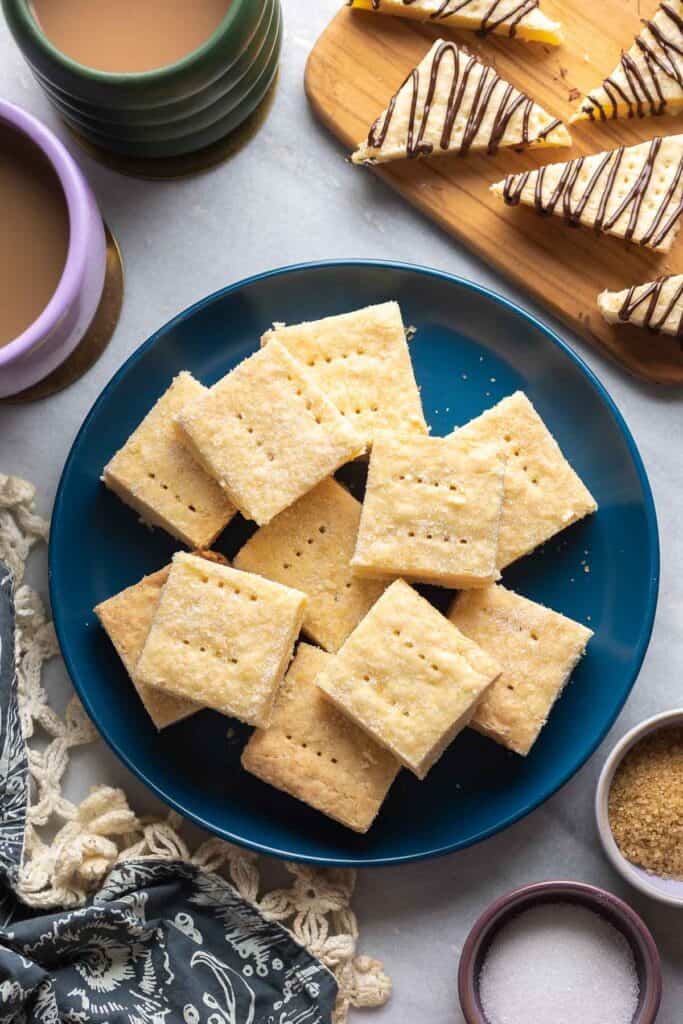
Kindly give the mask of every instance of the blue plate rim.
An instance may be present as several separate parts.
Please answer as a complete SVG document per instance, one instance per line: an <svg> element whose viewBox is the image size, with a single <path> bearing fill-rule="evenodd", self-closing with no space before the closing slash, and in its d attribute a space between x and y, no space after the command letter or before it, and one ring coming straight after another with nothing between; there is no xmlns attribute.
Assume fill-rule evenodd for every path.
<svg viewBox="0 0 683 1024"><path fill-rule="evenodd" d="M159 338L179 323L227 295L263 280L288 274L334 268L376 268L406 271L443 280L485 298L539 330L545 338L558 348L579 368L613 417L626 442L643 491L648 538L652 548L652 562L648 582L645 626L636 652L625 698L584 755L546 789L539 798L529 802L491 827L463 840L415 853L386 857L359 857L333 858L297 853L272 847L216 827L169 796L134 763L122 748L109 737L96 716L85 688L81 685L76 666L62 641L63 627L55 587L55 566L59 556L50 540L48 555L48 581L53 620L61 654L74 688L100 735L123 764L165 804L212 835L264 855L327 867L359 868L397 866L436 858L470 847L507 829L541 806L561 789L591 758L622 712L638 677L651 639L658 601L661 557L657 517L653 494L644 464L634 438L622 414L606 388L580 355L549 326L517 303L485 286L448 272L406 261L352 258L300 262L256 273L215 291L187 307L160 327L130 354L98 395L77 432L62 470L53 507L52 522L60 515L66 480L72 463L77 459L82 439L100 404L116 386L119 380Z"/></svg>

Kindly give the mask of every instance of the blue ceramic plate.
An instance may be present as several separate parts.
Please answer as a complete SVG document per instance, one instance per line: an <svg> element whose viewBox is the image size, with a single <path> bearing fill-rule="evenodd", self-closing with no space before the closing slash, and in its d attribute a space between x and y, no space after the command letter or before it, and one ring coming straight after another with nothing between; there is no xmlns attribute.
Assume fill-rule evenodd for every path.
<svg viewBox="0 0 683 1024"><path fill-rule="evenodd" d="M470 845L509 825L539 805L573 775L596 748L623 705L636 678L651 634L658 584L658 536L652 496L639 454L623 419L596 378L560 339L523 311L484 289L442 273L401 264L345 262L296 266L249 279L205 299L166 325L132 355L99 397L77 437L64 470L54 510L50 549L51 593L56 628L69 672L88 712L115 752L163 800L215 834L259 850L298 860L350 865L386 864L437 855ZM166 564L177 546L161 529L151 533L138 523L135 515L98 481L103 467L179 371L185 368L210 385L256 349L261 332L273 322L310 320L389 299L399 300L406 324L418 327L411 349L427 418L435 434L445 434L515 390L524 389L599 502L600 511L504 572L506 586L592 626L596 635L529 758L522 759L468 730L459 737L422 784L405 770L399 776L378 819L367 836L358 836L241 771L239 757L249 729L207 710L157 735L92 609L95 604ZM230 525L216 547L232 556L251 530L245 522ZM347 467L343 477L359 487L354 467ZM446 593L432 590L429 595L443 608Z"/></svg>

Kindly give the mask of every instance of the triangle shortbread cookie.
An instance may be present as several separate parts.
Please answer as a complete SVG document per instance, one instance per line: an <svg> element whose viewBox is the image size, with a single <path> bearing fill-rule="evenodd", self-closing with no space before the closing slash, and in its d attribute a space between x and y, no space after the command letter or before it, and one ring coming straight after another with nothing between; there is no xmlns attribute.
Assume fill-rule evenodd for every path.
<svg viewBox="0 0 683 1024"><path fill-rule="evenodd" d="M604 82L584 97L570 123L588 119L606 120L613 118L658 115L665 111L676 115L683 107L683 0L664 0L658 7L652 19L645 21L642 31L637 35L631 48L622 54L619 64Z"/></svg>
<svg viewBox="0 0 683 1024"><path fill-rule="evenodd" d="M511 206L522 204L532 206L541 214L561 216L572 225L583 225L662 252L669 252L677 233L679 217L683 211L683 135L675 135L588 156L513 175L491 186L493 192Z"/></svg>
<svg viewBox="0 0 683 1024"><path fill-rule="evenodd" d="M670 275L618 292L603 291L598 297L597 304L603 317L610 324L628 323L654 332L677 336L683 335L683 275Z"/></svg>
<svg viewBox="0 0 683 1024"><path fill-rule="evenodd" d="M495 153L500 146L569 146L572 138L565 126L526 95L500 77L495 70L452 42L438 39L419 65L412 70L385 110L372 125L367 139L350 158L355 163L379 163L391 160L450 153L465 154L471 150Z"/></svg>
<svg viewBox="0 0 683 1024"><path fill-rule="evenodd" d="M562 30L560 24L549 19L540 9L540 0L348 0L351 7L418 20L444 23L452 28L472 30L482 34L491 33L554 45L562 43Z"/></svg>

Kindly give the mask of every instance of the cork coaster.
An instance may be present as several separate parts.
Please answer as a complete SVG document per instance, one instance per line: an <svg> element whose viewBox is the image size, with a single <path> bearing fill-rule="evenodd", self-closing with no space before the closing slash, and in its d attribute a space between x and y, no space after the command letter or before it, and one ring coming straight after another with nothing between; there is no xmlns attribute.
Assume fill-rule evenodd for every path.
<svg viewBox="0 0 683 1024"><path fill-rule="evenodd" d="M42 380L17 394L0 399L0 404L22 404L44 399L64 389L82 377L94 364L108 346L119 320L124 290L124 271L121 253L117 242L109 228L105 224L106 246L106 271L102 297L90 327L78 345L65 361Z"/></svg>
<svg viewBox="0 0 683 1024"><path fill-rule="evenodd" d="M266 119L273 104L279 71L274 78L258 107L236 128L220 139L203 149L181 156L165 158L137 158L120 155L92 143L78 134L70 125L66 125L73 139L96 161L121 174L146 180L171 180L199 174L228 160L245 146L258 131Z"/></svg>

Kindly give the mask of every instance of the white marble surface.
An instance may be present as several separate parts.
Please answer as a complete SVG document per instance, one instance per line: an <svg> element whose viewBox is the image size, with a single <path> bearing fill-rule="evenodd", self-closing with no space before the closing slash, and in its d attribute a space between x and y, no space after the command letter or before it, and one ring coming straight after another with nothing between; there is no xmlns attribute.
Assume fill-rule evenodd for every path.
<svg viewBox="0 0 683 1024"><path fill-rule="evenodd" d="M339 4L339 0L285 0L286 33L281 76L273 111L257 137L227 164L201 177L176 183L150 183L123 178L91 162L67 138L16 51L4 25L0 23L0 95L21 104L51 124L83 162L107 218L122 245L127 269L126 306L114 341L94 369L73 388L38 406L0 408L0 471L24 475L38 484L40 510L48 514L65 457L84 415L110 376L143 339L178 311L217 288L249 274L296 261L338 257L392 258L420 262L467 276L524 302L510 287L367 174L347 166L339 146L315 123L304 98L302 79L307 52ZM607 750L628 727L654 712L683 704L683 534L680 523L683 482L681 394L639 385L574 337L568 337L610 390L634 433L647 466L658 507L662 546L662 580L658 614L652 643L634 693L602 749L563 791L523 822L474 849L427 864L361 873L356 902L361 921L363 950L383 958L395 984L394 998L384 1010L355 1017L383 1024L405 1024L422 1019L437 1024L458 1021L456 973L459 950L473 919L495 896L516 885L543 878L566 877L600 884L626 897L645 917L660 947L667 982L660 1024L680 1024L683 1019L683 913L656 906L624 887L600 855L591 808L595 781ZM106 749L80 756L69 778L69 792L76 796L101 779L125 786L138 808L155 806L153 800ZM58 665L49 674L57 697L66 694L66 676ZM44 588L44 566L39 558L32 572Z"/></svg>

